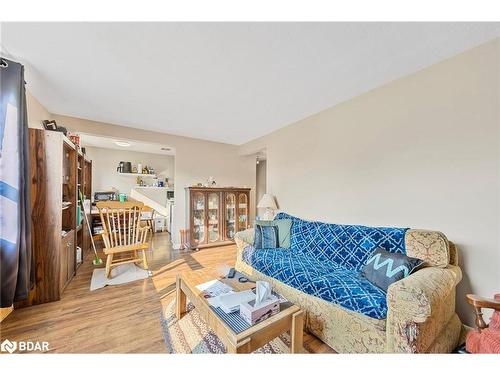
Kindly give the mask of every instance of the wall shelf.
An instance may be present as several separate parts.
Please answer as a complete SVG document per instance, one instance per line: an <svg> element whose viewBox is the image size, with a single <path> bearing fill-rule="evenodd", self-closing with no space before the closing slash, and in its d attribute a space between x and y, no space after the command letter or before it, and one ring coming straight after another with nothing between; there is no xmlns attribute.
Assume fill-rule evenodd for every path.
<svg viewBox="0 0 500 375"><path fill-rule="evenodd" d="M143 177L148 177L155 178L158 176L155 174L150 174L132 173L126 173L118 172L119 175L126 176Z"/></svg>

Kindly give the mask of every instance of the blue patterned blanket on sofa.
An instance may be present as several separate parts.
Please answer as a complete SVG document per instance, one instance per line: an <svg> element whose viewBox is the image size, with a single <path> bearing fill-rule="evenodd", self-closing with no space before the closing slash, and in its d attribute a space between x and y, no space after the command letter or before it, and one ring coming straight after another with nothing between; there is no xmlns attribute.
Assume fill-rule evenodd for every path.
<svg viewBox="0 0 500 375"><path fill-rule="evenodd" d="M306 293L336 304L348 309L376 319L384 319L387 314L386 294L363 277L360 271L374 250L378 248L383 248L390 252L406 254L404 238L407 228L368 227L364 226L331 224L303 220L284 213L279 213L276 219L292 219L291 240L291 249L263 249L255 250L251 245L245 248L242 255L243 261L250 265L260 272Z"/></svg>

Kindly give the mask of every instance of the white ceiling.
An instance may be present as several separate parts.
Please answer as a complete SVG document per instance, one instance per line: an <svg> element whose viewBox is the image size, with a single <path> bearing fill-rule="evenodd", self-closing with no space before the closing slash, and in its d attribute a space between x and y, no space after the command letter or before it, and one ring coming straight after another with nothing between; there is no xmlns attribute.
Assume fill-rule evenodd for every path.
<svg viewBox="0 0 500 375"><path fill-rule="evenodd" d="M97 136L89 134L80 134L80 143L82 147L88 147L86 146L96 147L126 151L131 151L163 155L175 155L175 148L165 145L158 144L120 138L112 138ZM120 146L115 143L117 141L125 141L131 145L127 147ZM167 148L170 150L163 150L160 148Z"/></svg>
<svg viewBox="0 0 500 375"><path fill-rule="evenodd" d="M8 23L2 23L1 43L7 51L26 64L28 88L50 112L156 131L235 144L241 144L346 100L402 76L406 75L496 37L500 36L499 23Z"/></svg>

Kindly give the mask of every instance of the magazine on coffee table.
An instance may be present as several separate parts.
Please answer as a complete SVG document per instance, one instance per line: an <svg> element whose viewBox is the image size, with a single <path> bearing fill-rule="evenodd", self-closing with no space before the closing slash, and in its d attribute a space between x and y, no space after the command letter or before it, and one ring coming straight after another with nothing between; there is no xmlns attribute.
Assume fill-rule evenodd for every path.
<svg viewBox="0 0 500 375"><path fill-rule="evenodd" d="M205 298L215 297L220 295L222 294L226 294L234 290L228 285L224 283L217 279L215 279L198 285L195 287L206 294Z"/></svg>
<svg viewBox="0 0 500 375"><path fill-rule="evenodd" d="M215 307L219 307L220 305L219 297L225 295L229 294L234 293L234 289L219 280L215 279L210 281L200 284L196 286L197 289L204 293L204 297L206 298L209 305Z"/></svg>

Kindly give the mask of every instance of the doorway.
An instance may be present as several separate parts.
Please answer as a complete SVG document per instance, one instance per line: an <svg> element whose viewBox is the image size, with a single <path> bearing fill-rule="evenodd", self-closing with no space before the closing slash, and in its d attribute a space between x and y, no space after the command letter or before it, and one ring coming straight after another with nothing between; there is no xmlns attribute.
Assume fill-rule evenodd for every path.
<svg viewBox="0 0 500 375"><path fill-rule="evenodd" d="M256 156L256 191L255 210L257 218L261 217L265 212L265 208L257 208L257 206L260 201L262 197L267 191L267 160L265 152L261 150Z"/></svg>

